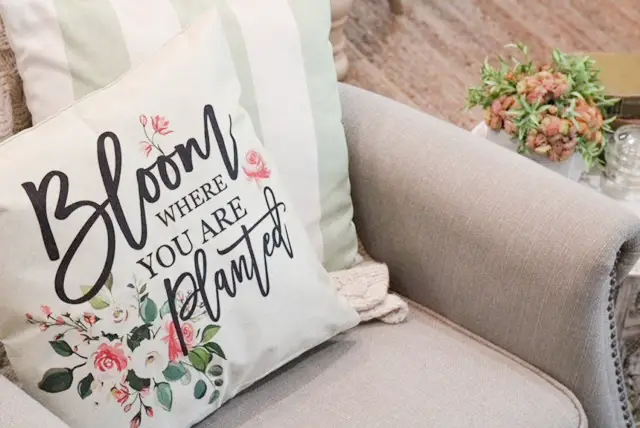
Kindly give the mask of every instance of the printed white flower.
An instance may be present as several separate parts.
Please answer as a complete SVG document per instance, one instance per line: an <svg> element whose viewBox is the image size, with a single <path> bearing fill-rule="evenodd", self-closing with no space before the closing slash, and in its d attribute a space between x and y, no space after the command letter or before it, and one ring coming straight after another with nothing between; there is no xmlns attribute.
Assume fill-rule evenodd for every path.
<svg viewBox="0 0 640 428"><path fill-rule="evenodd" d="M131 332L131 330L141 324L139 317L138 298L136 290L129 287L114 287L111 291L104 287L92 301L92 313L99 317L99 321L91 323L86 320L89 324L91 333L95 336L102 336L102 333L114 335L121 337ZM94 303L99 305L97 308Z"/></svg>
<svg viewBox="0 0 640 428"><path fill-rule="evenodd" d="M169 362L168 347L163 341L152 340L143 340L138 347L134 350L132 358L132 368L138 377L143 378L157 378L161 376L163 371L167 366Z"/></svg>
<svg viewBox="0 0 640 428"><path fill-rule="evenodd" d="M109 399L110 395L110 388L112 388L115 383L114 381L110 381L106 382L94 378L92 382L90 387L91 391L91 401L98 405L104 402Z"/></svg>
<svg viewBox="0 0 640 428"><path fill-rule="evenodd" d="M134 328L141 324L139 318L137 305L135 303L131 304L123 304L125 305L114 304L107 309L108 315L100 327L107 330L108 333L116 334L120 336L127 334Z"/></svg>

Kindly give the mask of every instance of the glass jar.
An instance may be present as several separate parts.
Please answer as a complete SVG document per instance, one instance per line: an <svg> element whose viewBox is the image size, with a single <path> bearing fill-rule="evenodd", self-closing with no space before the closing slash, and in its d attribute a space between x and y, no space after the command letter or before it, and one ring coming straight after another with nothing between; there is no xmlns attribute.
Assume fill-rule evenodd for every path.
<svg viewBox="0 0 640 428"><path fill-rule="evenodd" d="M608 143L605 154L606 164L604 172L601 178L601 188L604 193L616 199L631 201L640 201L640 125L626 125L617 129Z"/></svg>

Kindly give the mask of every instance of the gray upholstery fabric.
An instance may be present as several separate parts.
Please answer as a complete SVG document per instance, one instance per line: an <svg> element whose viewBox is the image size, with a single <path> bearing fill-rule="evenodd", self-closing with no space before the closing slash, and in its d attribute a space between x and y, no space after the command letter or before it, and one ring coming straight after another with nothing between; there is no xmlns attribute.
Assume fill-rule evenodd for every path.
<svg viewBox="0 0 640 428"><path fill-rule="evenodd" d="M272 428L490 428L545 428L586 427L586 418L577 400L567 389L500 350L493 349L417 307L412 305L409 322L393 326L377 323L361 326L307 354L228 403L200 424L198 428Z"/></svg>
<svg viewBox="0 0 640 428"><path fill-rule="evenodd" d="M394 289L529 362L569 387L579 398L593 427L616 427L633 426L624 410L628 405L624 388L617 384L620 359L615 345L616 335L611 312L609 277L618 255L617 273L619 282L638 258L640 220L606 197L547 170L533 162L494 145L459 128L369 92L343 85L341 89L343 113L350 153L350 166L357 230L372 257L389 264Z"/></svg>
<svg viewBox="0 0 640 428"><path fill-rule="evenodd" d="M0 402L2 409L0 412L0 428L69 428L67 425L34 400L23 391L4 377L0 375Z"/></svg>

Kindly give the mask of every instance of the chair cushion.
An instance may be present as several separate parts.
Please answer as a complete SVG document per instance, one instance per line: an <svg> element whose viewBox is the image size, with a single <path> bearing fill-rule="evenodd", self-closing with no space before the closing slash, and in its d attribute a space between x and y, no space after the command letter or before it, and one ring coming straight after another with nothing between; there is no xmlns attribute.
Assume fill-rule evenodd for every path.
<svg viewBox="0 0 640 428"><path fill-rule="evenodd" d="M199 424L199 428L315 427L348 428L374 427L379 428L401 427L474 428L562 428L587 427L587 421L579 402L567 389L536 369L429 311L412 304L408 323L393 326L376 323L361 326L329 342L291 363L226 404L213 415Z"/></svg>

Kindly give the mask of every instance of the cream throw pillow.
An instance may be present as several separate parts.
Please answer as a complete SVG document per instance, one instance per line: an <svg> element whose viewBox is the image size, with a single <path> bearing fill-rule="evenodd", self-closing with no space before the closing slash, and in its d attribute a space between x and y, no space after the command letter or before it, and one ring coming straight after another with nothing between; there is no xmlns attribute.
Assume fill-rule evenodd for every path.
<svg viewBox="0 0 640 428"><path fill-rule="evenodd" d="M0 12L6 25L7 34L16 53L17 65L24 82L26 100L36 124L87 94L108 84L154 52L212 5L217 5L221 15L220 23L229 43L234 66L241 86L240 104L247 111L259 138L268 149L281 174L316 252L329 271L349 268L356 260L357 245L349 183L347 147L343 128L332 49L329 39L330 23L330 2L301 0L39 0L0 0Z"/></svg>
<svg viewBox="0 0 640 428"><path fill-rule="evenodd" d="M73 427L186 427L198 422L252 383L316 345L357 324L358 316L336 293L286 195L272 158L263 150L245 110L239 105L241 91L218 9L213 9L144 63L104 90L98 91L50 119L0 145L0 336L24 390Z"/></svg>

